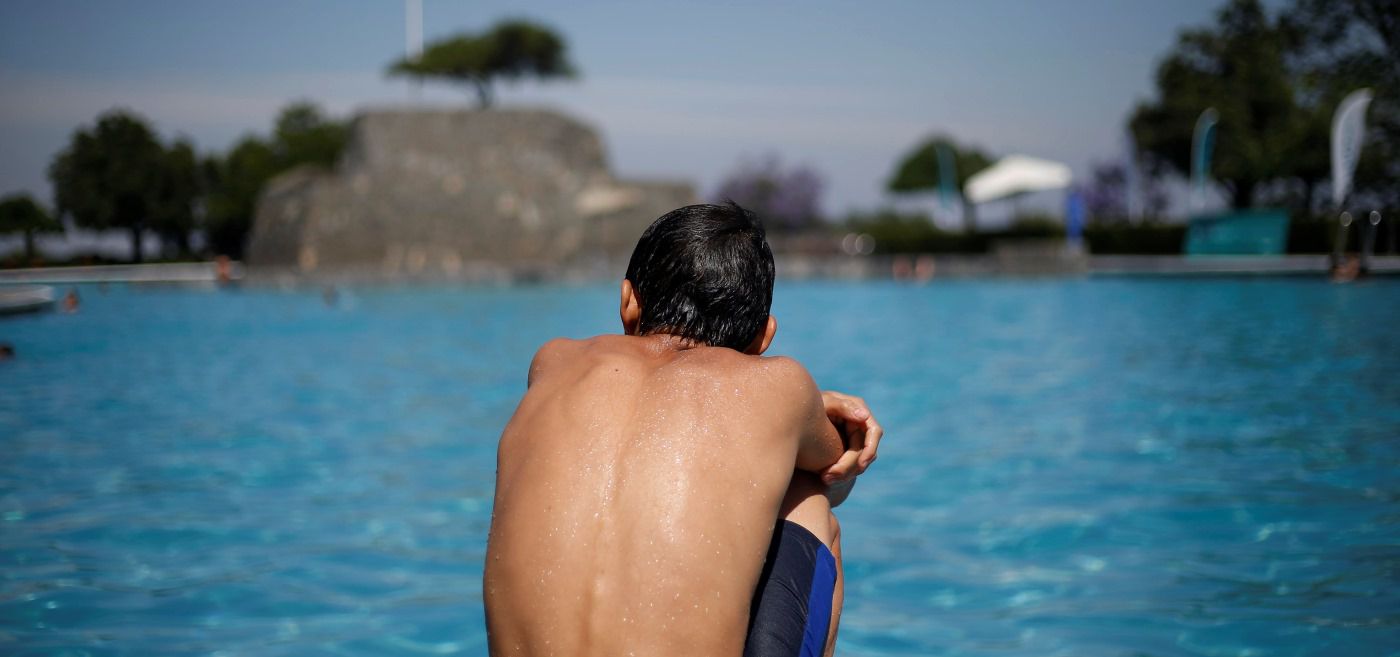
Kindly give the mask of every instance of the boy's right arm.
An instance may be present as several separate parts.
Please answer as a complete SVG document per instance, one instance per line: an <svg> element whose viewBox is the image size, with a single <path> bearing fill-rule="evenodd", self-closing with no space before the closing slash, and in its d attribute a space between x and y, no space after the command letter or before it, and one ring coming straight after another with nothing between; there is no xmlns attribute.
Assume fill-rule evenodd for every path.
<svg viewBox="0 0 1400 657"><path fill-rule="evenodd" d="M816 473L828 488L828 496L833 507L840 504L848 496L857 476L863 473L875 460L883 429L876 420L863 399L831 391L821 392L803 366L791 359L777 358L784 370L785 384L782 388L796 404L800 435L795 469Z"/></svg>
<svg viewBox="0 0 1400 657"><path fill-rule="evenodd" d="M815 473L819 473L838 462L845 449L841 436L828 417L822 395L811 376L801 364L790 358L778 357L771 359L773 366L779 369L781 384L778 389L793 410L798 436L798 444L795 465L796 469Z"/></svg>

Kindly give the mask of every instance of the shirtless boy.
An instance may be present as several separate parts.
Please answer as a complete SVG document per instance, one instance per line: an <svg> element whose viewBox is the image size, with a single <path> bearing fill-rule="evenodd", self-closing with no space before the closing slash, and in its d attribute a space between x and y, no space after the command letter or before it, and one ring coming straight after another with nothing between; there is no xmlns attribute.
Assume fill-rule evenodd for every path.
<svg viewBox="0 0 1400 657"><path fill-rule="evenodd" d="M802 365L786 357L762 357L777 329L769 313L775 269L761 224L751 213L731 204L686 206L661 217L642 235L622 283L620 312L624 333L581 340L554 339L539 350L530 366L527 392L500 438L494 511L483 582L490 652L499 656L827 654L832 650L842 598L839 530L831 511L875 457L881 430L861 399L820 391Z"/></svg>

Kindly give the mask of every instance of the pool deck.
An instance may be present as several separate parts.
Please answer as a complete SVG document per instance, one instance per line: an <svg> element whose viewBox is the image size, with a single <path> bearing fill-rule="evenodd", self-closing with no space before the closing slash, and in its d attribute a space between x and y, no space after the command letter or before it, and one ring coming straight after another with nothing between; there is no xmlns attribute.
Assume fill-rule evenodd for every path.
<svg viewBox="0 0 1400 657"><path fill-rule="evenodd" d="M1012 256L1005 254L977 255L889 255L860 257L802 256L778 256L779 277L800 279L851 279L904 278L921 280L1015 276L1166 277L1273 276L1310 276L1325 278L1330 274L1330 258L1324 255L1252 256L1176 256L1062 255L1042 253L1038 255ZM1368 268L1371 275L1400 275L1400 255L1370 257Z"/></svg>
<svg viewBox="0 0 1400 657"><path fill-rule="evenodd" d="M1288 255L1280 256L1093 256L1089 258L1089 273L1096 276L1209 275L1325 275L1329 272L1330 258L1325 255ZM1369 270L1372 275L1400 275L1400 256L1372 256L1369 262Z"/></svg>
<svg viewBox="0 0 1400 657"><path fill-rule="evenodd" d="M1024 258L1001 255L883 255L865 256L781 254L777 256L779 277L787 279L862 280L892 278L903 268L910 278L926 280L1012 276L1162 277L1167 276L1327 276L1330 258L1324 255L1256 256L1080 256L1064 258ZM474 283L583 282L609 279L626 264L607 266L596 262L584 267L530 265L526 267L489 264L464 268L455 275L387 273L370 269L304 272L294 270L247 267L235 261L228 267L228 279L257 285L346 284L392 281L469 282ZM216 265L211 262L40 268L0 270L0 285L32 284L65 285L91 283L166 283L211 284L220 282ZM1400 256L1388 255L1371 257L1368 268L1372 275L1400 275Z"/></svg>
<svg viewBox="0 0 1400 657"><path fill-rule="evenodd" d="M54 285L109 282L162 283L211 283L219 281L217 265L213 262L195 262L191 263L165 263L59 267L0 270L0 284L45 284ZM237 262L230 262L227 276L231 280L241 280L245 273L243 265Z"/></svg>

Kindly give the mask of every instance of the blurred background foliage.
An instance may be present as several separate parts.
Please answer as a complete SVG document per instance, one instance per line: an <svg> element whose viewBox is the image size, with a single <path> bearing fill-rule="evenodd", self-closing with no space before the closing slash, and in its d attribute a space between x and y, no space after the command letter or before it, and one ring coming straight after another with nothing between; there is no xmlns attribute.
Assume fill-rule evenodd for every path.
<svg viewBox="0 0 1400 657"><path fill-rule="evenodd" d="M723 202L732 201L759 214L769 231L796 232L820 227L823 222L820 200L824 185L821 175L813 169L804 165L785 166L777 155L768 155L758 160L743 162L721 182L716 193L716 201Z"/></svg>
<svg viewBox="0 0 1400 657"><path fill-rule="evenodd" d="M94 126L76 131L65 149L58 154L48 170L53 184L57 214L71 218L74 225L95 230L124 229L131 233L133 261L143 262L142 232L151 230L178 246L188 247L189 232L194 228L193 207L199 189L192 147L182 141L166 147L142 117L124 110L113 110L99 117Z"/></svg>
<svg viewBox="0 0 1400 657"><path fill-rule="evenodd" d="M206 198L204 222L209 248L216 253L241 259L253 221L258 197L264 184L277 174L302 165L328 169L334 166L349 139L350 124L326 117L317 106L309 102L296 102L284 108L277 119L271 137L245 136L225 155L214 155L204 160L202 167Z"/></svg>
<svg viewBox="0 0 1400 657"><path fill-rule="evenodd" d="M163 144L145 118L125 110L114 110L99 116L94 126L77 129L66 148L57 155L49 170L57 212L79 227L96 230L119 229L129 230L135 262L144 260L142 233L149 230L159 236L168 260L194 257L193 234L202 233L207 251L241 258L262 186L274 175L298 165L333 167L348 139L349 125L325 117L313 103L296 102L282 110L270 137L246 136L226 154L211 154L201 159L186 140ZM31 251L25 260L36 259Z"/></svg>
<svg viewBox="0 0 1400 657"><path fill-rule="evenodd" d="M17 193L0 198L0 235L9 234L19 234L23 236L24 246L24 258L26 262L36 261L37 252L34 240L35 236L42 233L60 232L63 228L52 216L50 212L37 202L29 194Z"/></svg>
<svg viewBox="0 0 1400 657"><path fill-rule="evenodd" d="M963 193L969 178L990 166L995 160L977 147L957 144L947 136L936 136L927 139L915 147L900 160L887 184L889 191L899 193L927 191L939 189L945 172L941 171L939 149L945 149L947 159L952 165L953 171L950 177L961 200L963 221L967 232L974 232L976 228L975 205L967 200Z"/></svg>
<svg viewBox="0 0 1400 657"><path fill-rule="evenodd" d="M1400 4L1390 0L1299 0L1272 18L1258 0L1233 0L1219 12L1216 25L1183 31L1156 71L1158 98L1140 105L1128 121L1148 172L1189 175L1193 127L1203 110L1214 107L1220 114L1212 172L1228 192L1232 208L1242 209L1261 202L1284 205L1305 212L1319 209L1325 196L1319 186L1330 177L1329 132L1333 112L1346 93L1368 86L1376 93L1367 116L1368 138L1355 179L1355 194L1375 206L1400 206Z"/></svg>
<svg viewBox="0 0 1400 657"><path fill-rule="evenodd" d="M1256 0L1228 0L1211 25L1184 30L1155 70L1156 97L1141 103L1125 121L1136 145L1135 159L1105 158L1078 187L1086 208L1085 241L1094 253L1178 253L1182 247L1180 217L1168 217L1168 182L1188 175L1193 125L1203 110L1214 107L1220 116L1211 177L1236 209L1260 205L1289 208L1293 215L1288 250L1295 253L1327 253L1337 226L1330 197L1330 120L1341 97L1362 86L1374 89L1365 143L1355 179L1353 200L1391 216L1400 211L1400 4L1391 0L1298 0L1272 11ZM25 258L7 257L5 266L39 262L33 236L70 225L88 229L129 231L136 261L143 259L141 234L158 235L165 259L216 255L242 258L262 188L274 176L297 166L333 168L350 138L349 122L327 116L311 101L286 105L267 135L247 135L224 153L197 153L187 140L164 141L144 118L126 109L110 110L76 131L48 168L54 192L52 217L32 197L6 197L0 232L26 236ZM853 208L843 217L828 216L821 207L825 176L808 165L786 165L777 154L739 163L712 196L718 200L731 199L764 215L775 234L866 232L876 238L877 252L985 252L996 239L1061 235L1063 223L1055 217L1017 216L1004 229L979 230L975 207L960 198L969 178L1003 155L982 150L945 131L918 139L893 163L885 186L895 200L928 200L942 187L941 160L954 163L952 185L961 202L962 231L940 227L931 212ZM564 37L543 24L515 18L478 33L466 32L428 44L420 55L392 60L387 74L467 85L483 108L492 104L494 84L529 77L546 80L576 77Z"/></svg>

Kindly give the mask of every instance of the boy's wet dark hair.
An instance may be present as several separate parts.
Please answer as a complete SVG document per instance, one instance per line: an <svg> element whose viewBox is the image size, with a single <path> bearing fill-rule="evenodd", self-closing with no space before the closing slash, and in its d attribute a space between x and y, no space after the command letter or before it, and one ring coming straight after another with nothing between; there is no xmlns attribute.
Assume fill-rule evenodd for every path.
<svg viewBox="0 0 1400 657"><path fill-rule="evenodd" d="M699 204L679 208L660 217L644 231L631 257L626 274L638 298L641 315L637 334L665 333L716 346L745 350L764 328L770 311L775 272L774 263L761 221L753 213L731 202L724 205Z"/></svg>

